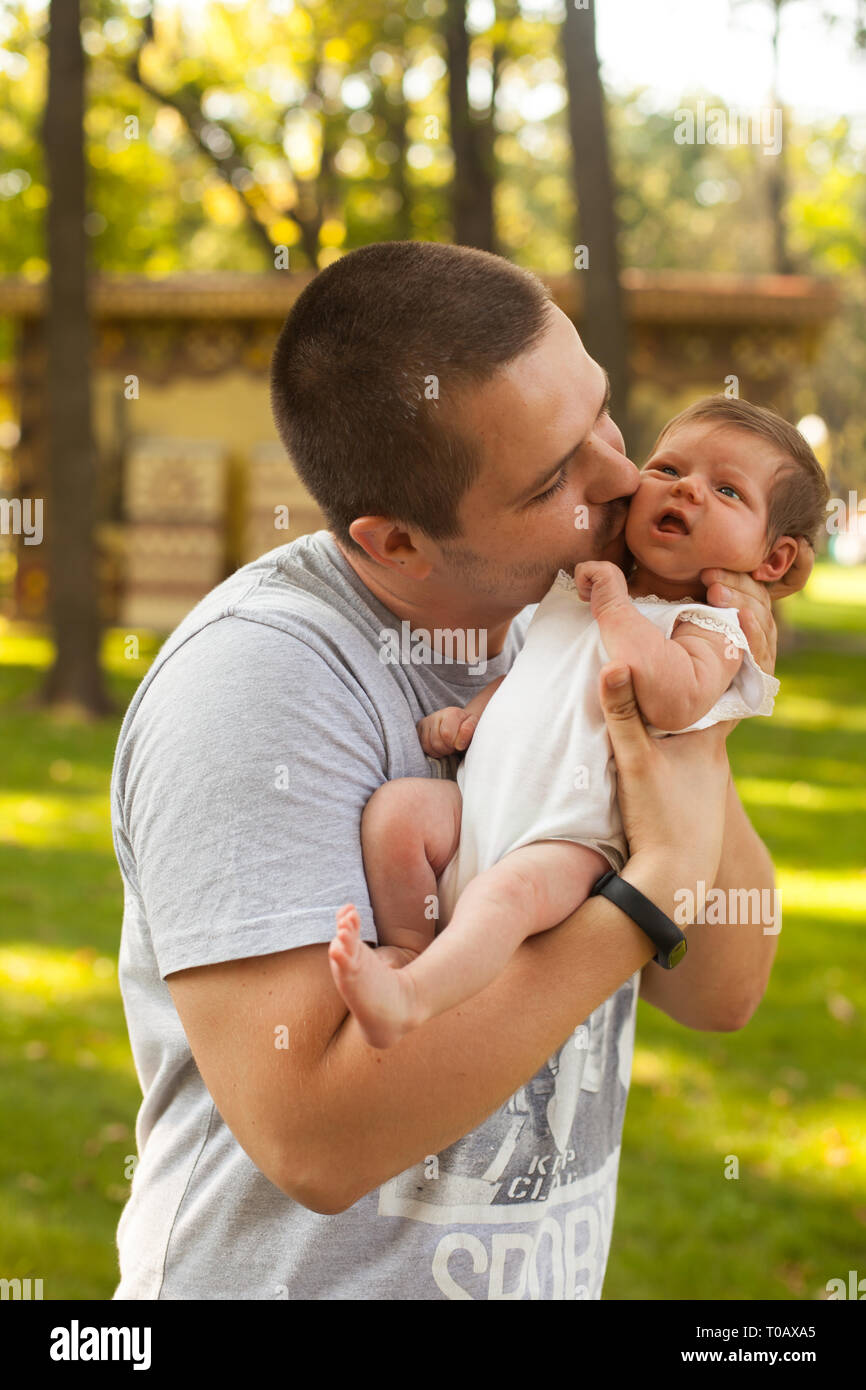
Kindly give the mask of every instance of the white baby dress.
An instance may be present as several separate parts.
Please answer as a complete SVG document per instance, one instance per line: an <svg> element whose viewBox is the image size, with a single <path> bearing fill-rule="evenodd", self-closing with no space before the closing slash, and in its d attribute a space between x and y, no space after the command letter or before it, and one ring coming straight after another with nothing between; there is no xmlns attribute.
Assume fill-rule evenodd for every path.
<svg viewBox="0 0 866 1390"><path fill-rule="evenodd" d="M460 845L439 880L439 930L448 922L460 892L472 878L521 845L548 839L574 841L598 850L618 872L623 866L628 848L616 799L616 768L598 693L599 670L610 660L589 603L581 600L572 577L561 569L529 623L522 649L483 714L456 777L463 797ZM728 633L733 644L744 651L744 659L727 690L708 713L682 732L705 728L723 720L771 714L780 682L762 671L752 656L734 608L718 608L690 600L670 601L651 596L630 600L669 638L680 615L699 626ZM647 730L653 738L670 736L649 724Z"/></svg>

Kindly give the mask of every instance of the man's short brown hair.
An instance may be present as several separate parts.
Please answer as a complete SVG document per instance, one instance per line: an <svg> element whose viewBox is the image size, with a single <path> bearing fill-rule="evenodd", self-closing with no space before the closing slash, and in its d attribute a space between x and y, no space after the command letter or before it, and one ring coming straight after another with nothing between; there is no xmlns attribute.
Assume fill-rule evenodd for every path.
<svg viewBox="0 0 866 1390"><path fill-rule="evenodd" d="M537 276L489 253L467 247L427 242L399 241L373 244L347 254L318 273L297 299L279 335L271 362L271 405L277 431L302 481L322 509L330 528L347 549L363 553L349 535L351 521L366 514L387 516L436 540L459 537L459 501L479 475L482 461L478 445L457 431L450 414L463 387L485 381L536 343L550 324L550 292Z"/></svg>
<svg viewBox="0 0 866 1390"><path fill-rule="evenodd" d="M714 421L747 430L776 446L787 458L773 480L768 498L767 546L771 547L782 536L805 537L814 548L819 533L825 528L830 491L822 467L804 436L792 425L775 411L740 400L718 395L703 398L683 410L663 427L651 451L655 453L667 435L680 426L701 421Z"/></svg>

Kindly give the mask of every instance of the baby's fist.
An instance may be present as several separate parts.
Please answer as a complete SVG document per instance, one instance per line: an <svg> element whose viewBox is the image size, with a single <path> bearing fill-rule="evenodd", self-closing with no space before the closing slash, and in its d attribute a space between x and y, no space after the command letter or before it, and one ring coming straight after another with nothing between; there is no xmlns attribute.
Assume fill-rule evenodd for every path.
<svg viewBox="0 0 866 1390"><path fill-rule="evenodd" d="M425 753L433 757L442 757L465 750L471 740L478 722L478 715L466 715L464 709L457 707L445 707L418 721L417 728L421 744Z"/></svg>
<svg viewBox="0 0 866 1390"><path fill-rule="evenodd" d="M574 564L574 581L577 586L577 591L586 604L592 602L592 612L619 600L628 598L628 587L626 577L616 564L612 564L609 560L585 560L580 564Z"/></svg>

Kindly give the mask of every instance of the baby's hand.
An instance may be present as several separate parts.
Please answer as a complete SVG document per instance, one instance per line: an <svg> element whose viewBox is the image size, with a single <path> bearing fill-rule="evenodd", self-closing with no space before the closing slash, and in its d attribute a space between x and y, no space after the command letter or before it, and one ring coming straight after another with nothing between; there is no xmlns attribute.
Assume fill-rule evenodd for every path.
<svg viewBox="0 0 866 1390"><path fill-rule="evenodd" d="M580 598L585 601L590 601L593 617L598 618L600 614L628 599L628 588L624 573L612 562L598 561L580 562L575 568L574 577Z"/></svg>
<svg viewBox="0 0 866 1390"><path fill-rule="evenodd" d="M423 751L430 756L440 757L465 750L471 740L478 722L479 715L466 715L464 709L457 707L445 707L421 719L416 725Z"/></svg>

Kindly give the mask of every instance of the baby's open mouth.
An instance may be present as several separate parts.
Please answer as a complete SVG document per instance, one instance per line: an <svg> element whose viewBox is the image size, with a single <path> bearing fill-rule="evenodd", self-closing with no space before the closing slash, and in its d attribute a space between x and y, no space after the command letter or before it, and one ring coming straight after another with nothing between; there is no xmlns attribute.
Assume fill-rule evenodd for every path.
<svg viewBox="0 0 866 1390"><path fill-rule="evenodd" d="M656 523L656 528L660 531L668 533L689 534L689 530L684 519L679 514L671 512L666 512L662 516Z"/></svg>

